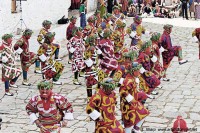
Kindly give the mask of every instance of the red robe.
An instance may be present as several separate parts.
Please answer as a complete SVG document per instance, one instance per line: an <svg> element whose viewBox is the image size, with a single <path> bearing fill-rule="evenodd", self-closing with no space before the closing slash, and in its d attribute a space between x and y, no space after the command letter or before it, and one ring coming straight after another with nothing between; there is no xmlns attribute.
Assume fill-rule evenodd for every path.
<svg viewBox="0 0 200 133"><path fill-rule="evenodd" d="M6 45L4 42L0 47L0 53L2 54L0 58L3 57L1 58L6 58L9 60L6 62L2 62L2 81L12 80L13 79L20 76L22 72L20 68L18 68L15 61L15 57L14 50Z"/></svg>
<svg viewBox="0 0 200 133"><path fill-rule="evenodd" d="M167 69L171 62L174 57L175 56L179 56L180 52L179 54L179 51L182 50L181 46L172 46L171 38L170 35L165 32L164 31L161 37L161 44L164 49L168 51L166 51L162 52L163 62L163 66L166 70Z"/></svg>
<svg viewBox="0 0 200 133"><path fill-rule="evenodd" d="M147 92L148 94L152 92L156 87L160 85L160 81L156 76L151 70L152 70L152 68L149 56L143 52L140 52L137 60L141 65L142 63L143 68L146 70L148 70L142 74L141 75L144 80L145 80L147 85L148 85L149 89Z"/></svg>
<svg viewBox="0 0 200 133"><path fill-rule="evenodd" d="M38 59L38 56L32 52L29 51L29 41L24 37L23 37L19 39L14 46L14 50L16 50L20 47L23 51L20 55L22 70L27 71L28 71L29 67L34 63L35 63L36 59Z"/></svg>
<svg viewBox="0 0 200 133"><path fill-rule="evenodd" d="M102 52L102 56L103 56L100 63L100 68L105 72L108 74L110 74L108 73L114 70L118 67L118 63L116 59L115 60L114 49L114 44L110 41L112 40L106 39L102 39L99 44L98 47Z"/></svg>
<svg viewBox="0 0 200 133"><path fill-rule="evenodd" d="M109 95L105 94L105 92L104 91L100 89L95 95L93 95L88 104L86 108L86 113L90 114L92 112L95 110L96 110L100 113L103 118L103 121L99 121L98 119L94 122L96 122L95 127L95 133L125 133L122 126L121 126L119 122L116 118L115 116L116 96L115 92L113 92Z"/></svg>
<svg viewBox="0 0 200 133"><path fill-rule="evenodd" d="M97 55L95 46L88 46L85 51L85 53L84 53L87 60L90 59L91 59L93 63L91 66L87 66L86 64L85 72L86 84L87 87L91 87L99 82L96 80L99 80L95 78L97 74L97 72L94 68L98 67L96 66L97 64Z"/></svg>
<svg viewBox="0 0 200 133"><path fill-rule="evenodd" d="M45 77L45 79L49 80L53 78L54 81L57 81L60 77L64 68L64 67L60 62L53 60L52 56L53 56L56 50L56 47L51 43L52 44L43 43L40 47L38 51L38 56L41 56L43 53L47 58L47 60L43 62L41 62L41 65L42 71Z"/></svg>
<svg viewBox="0 0 200 133"><path fill-rule="evenodd" d="M65 115L64 112L68 112L72 113L73 111L71 103L69 103L67 99L59 94L55 93L52 93L50 97L48 97L50 98L45 100L40 97L40 95L39 95L32 97L26 107L26 111L30 116L32 113L37 114L38 112L39 116L38 119L44 127L48 129L55 130L58 128L60 128L60 123Z"/></svg>
<svg viewBox="0 0 200 133"><path fill-rule="evenodd" d="M147 116L149 115L149 111L138 101L138 90L135 88L137 87L135 79L132 75L128 74L127 75L121 87L120 88L119 92L120 92L121 103L119 104L121 105L122 119L124 121L124 125L126 129L127 128L136 125L136 124ZM131 102L128 102L126 98L129 94L130 95L135 99Z"/></svg>
<svg viewBox="0 0 200 133"><path fill-rule="evenodd" d="M70 51L71 48L75 49L72 54L72 72L77 72L85 68L85 64L84 61L83 56L85 49L84 43L82 38L77 37L79 36L75 36L71 38L67 45L68 50Z"/></svg>
<svg viewBox="0 0 200 133"><path fill-rule="evenodd" d="M68 27L67 26L66 35L67 40L69 40L73 37L72 32L72 31L75 26L73 23L70 23Z"/></svg>
<svg viewBox="0 0 200 133"><path fill-rule="evenodd" d="M160 62L160 53L159 49L158 44L154 44L153 42L153 55L157 57L157 61L156 62L152 62L151 60L151 63L152 69L151 69L153 73L158 77L156 78L160 78L159 79L163 77L161 76L163 76L165 72L164 68L163 68L161 63Z"/></svg>

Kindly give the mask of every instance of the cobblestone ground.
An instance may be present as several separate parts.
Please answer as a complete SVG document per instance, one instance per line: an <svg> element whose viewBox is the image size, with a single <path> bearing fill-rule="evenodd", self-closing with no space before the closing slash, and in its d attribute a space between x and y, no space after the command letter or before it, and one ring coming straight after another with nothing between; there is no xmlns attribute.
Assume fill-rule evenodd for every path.
<svg viewBox="0 0 200 133"><path fill-rule="evenodd" d="M150 133L156 130L155 132L161 132L159 133L170 132L168 131L158 131L160 127L160 129L167 129L171 128L175 119L178 115L182 115L185 119L187 123L189 128L197 128L197 131L191 131L191 133L200 133L200 95L199 97L200 91L200 79L199 74L200 70L199 68L200 62L198 59L198 44L192 43L191 38L191 33L193 29L189 28L174 27L172 35L172 41L174 45L177 44L181 45L183 49L183 57L189 60L188 63L180 66L177 61L175 57L168 71L168 77L172 80L169 82L162 82L163 88L158 90L160 94L153 100L148 100L146 105L149 109L151 113L146 119L143 125L144 133ZM4 96L4 85L1 81L0 86L0 99L1 97L0 106L0 115L3 119L2 128L0 131L2 133L34 133L39 132L38 128L34 125L30 125L28 115L26 114L25 107L30 98L34 95L38 94L38 91L36 87L37 83L42 79L41 75L34 74L34 66L32 66L28 74L29 80L34 85L27 87L21 85L22 81L22 77L20 77L16 84L19 85L19 89L11 89L15 93L14 97ZM94 121L86 122L87 114L85 113L86 101L86 89L85 85L81 86L76 86L72 84L73 76L71 69L71 65L67 65L67 54L65 45L66 43L64 40L61 42L62 46L61 53L63 56L63 62L65 66L64 72L60 79L64 84L61 86L54 86L53 91L60 93L67 97L73 104L75 120L69 122L67 128L62 128L62 133L90 133L94 132ZM162 34L163 28L162 30L163 25L159 25L148 23L143 23L147 30L161 32ZM119 121L121 117L118 103L116 114ZM127 20L129 26L132 20L132 19ZM80 78L83 84L85 82L83 78ZM127 38L126 43L131 42ZM116 91L118 92L118 88ZM153 129L146 129L151 128ZM150 130L152 131L145 131Z"/></svg>

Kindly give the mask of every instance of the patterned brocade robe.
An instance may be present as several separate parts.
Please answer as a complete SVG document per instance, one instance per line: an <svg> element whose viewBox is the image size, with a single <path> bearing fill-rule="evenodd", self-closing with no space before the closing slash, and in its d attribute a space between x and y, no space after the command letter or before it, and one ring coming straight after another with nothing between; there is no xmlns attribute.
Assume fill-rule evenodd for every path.
<svg viewBox="0 0 200 133"><path fill-rule="evenodd" d="M54 54L56 50L56 47L52 44L43 43L40 47L38 51L38 56L44 55L46 58L46 60L44 61L40 61L42 62L41 64L42 72L44 75L46 79L50 80L52 77L56 82L60 77L64 68L64 66L59 62L54 60L53 57Z"/></svg>
<svg viewBox="0 0 200 133"><path fill-rule="evenodd" d="M24 37L23 37L19 39L14 46L14 50L18 50L18 48L21 48L23 51L20 55L22 70L27 71L28 71L29 67L34 63L35 63L36 59L38 59L38 56L32 52L29 51L29 44L28 40Z"/></svg>
<svg viewBox="0 0 200 133"><path fill-rule="evenodd" d="M155 62L151 61L151 63L152 69L151 69L153 73L158 77L156 78L160 78L158 79L162 78L165 72L165 71L161 63L160 62L160 54L159 47L157 43L152 43L153 47L153 54L157 59L157 61Z"/></svg>
<svg viewBox="0 0 200 133"><path fill-rule="evenodd" d="M112 27L110 23L105 20L101 22L99 26L98 28L97 26L97 32L100 38L102 39L103 37L103 30L107 29L105 28L112 29Z"/></svg>
<svg viewBox="0 0 200 133"><path fill-rule="evenodd" d="M121 21L125 23L126 23L125 20L125 15L123 13L115 14L113 13L112 17L111 21L112 20L114 27L114 31L116 27L116 23L117 21Z"/></svg>
<svg viewBox="0 0 200 133"><path fill-rule="evenodd" d="M103 20L101 17L97 17L96 24L95 22L95 27L98 28L101 24Z"/></svg>
<svg viewBox="0 0 200 133"><path fill-rule="evenodd" d="M60 122L64 119L72 119L69 117L73 117L73 111L71 103L69 103L67 99L59 94L55 93L52 93L48 100L42 99L39 95L32 97L26 107L26 112L30 115L31 123L34 123L33 119L31 119L31 116L37 114L38 112L39 116L38 119L44 127L50 130L55 131L57 131L54 133L59 133L61 125L60 126ZM42 131L41 133L43 133Z"/></svg>
<svg viewBox="0 0 200 133"><path fill-rule="evenodd" d="M182 57L181 53L178 53L182 51L182 50L181 46L172 46L171 38L169 34L168 34L164 31L161 37L161 43L162 47L166 50L163 52L162 51L163 62L163 66L166 70L170 64L171 60L175 57L173 56L177 56L181 59L182 58L181 55Z"/></svg>
<svg viewBox="0 0 200 133"><path fill-rule="evenodd" d="M14 51L11 47L8 47L4 42L0 47L0 52L1 56L0 57L2 61L2 81L11 80L15 78L16 77L20 76L22 72L20 68L17 68L15 60L15 56ZM7 60L6 62L2 60Z"/></svg>
<svg viewBox="0 0 200 133"><path fill-rule="evenodd" d="M103 121L99 121L97 118L95 121L96 122L95 129L95 133L125 133L122 126L120 124L118 120L116 119L115 115L116 97L115 91L114 93L113 91L110 95L106 95L104 91L100 89L95 95L93 95L88 104L86 108L86 112L87 114L91 114L94 110L99 112L103 118Z"/></svg>
<svg viewBox="0 0 200 133"><path fill-rule="evenodd" d="M44 36L50 31L46 30L48 29L42 28L39 33L37 40L40 44L42 44L44 40Z"/></svg>
<svg viewBox="0 0 200 133"><path fill-rule="evenodd" d="M192 32L192 36L196 36L199 42L200 40L200 28L197 28Z"/></svg>
<svg viewBox="0 0 200 133"><path fill-rule="evenodd" d="M73 23L70 23L68 27L67 26L66 35L67 40L69 40L73 37L72 32L72 31L75 26Z"/></svg>
<svg viewBox="0 0 200 133"><path fill-rule="evenodd" d="M128 50L125 46L124 48L124 43L125 33L122 33L120 30L121 33L119 39L120 40L115 40L114 43L114 52L115 58L118 62L118 64L121 64L123 62L123 58L122 57L124 53L128 52Z"/></svg>
<svg viewBox="0 0 200 133"><path fill-rule="evenodd" d="M136 125L136 124L147 116L149 115L149 111L138 101L138 90L136 89L137 87L135 79L136 78L129 74L127 74L127 75L121 86L119 91L121 100L121 107L120 107L122 114L122 119L124 123L125 128L130 127Z"/></svg>
<svg viewBox="0 0 200 133"><path fill-rule="evenodd" d="M150 93L159 85L160 85L160 81L156 76L151 70L152 68L149 56L144 53L145 52L140 52L138 57L138 61L141 65L142 63L143 68L146 70L148 70L142 74L141 73L141 77L145 80L148 87L149 88L145 88L148 90L144 90L145 92L149 94Z"/></svg>
<svg viewBox="0 0 200 133"><path fill-rule="evenodd" d="M91 24L89 24L84 28L83 32L85 40L84 38L85 41L87 37L91 34L96 34L96 29L95 25Z"/></svg>
<svg viewBox="0 0 200 133"><path fill-rule="evenodd" d="M50 31L46 30L48 29L42 28L39 33L37 40L39 44L43 44L45 37L45 35ZM59 49L60 47L60 45L58 44L52 43L55 47Z"/></svg>
<svg viewBox="0 0 200 133"><path fill-rule="evenodd" d="M86 49L84 53L86 61L91 60L92 64L88 65L87 64L88 63L85 63L86 65L85 71L86 85L87 87L91 87L96 84L98 83L98 78L94 78L97 76L97 70L96 72L98 65L97 67L98 57L96 50L97 51L95 47L96 46L89 46L87 47L86 48Z"/></svg>
<svg viewBox="0 0 200 133"><path fill-rule="evenodd" d="M118 67L118 63L116 59L115 60L114 49L114 44L110 41L112 40L106 39L102 39L99 44L98 47L102 52L102 56L103 56L101 60L100 65L101 69L108 74L110 72L114 70Z"/></svg>
<svg viewBox="0 0 200 133"><path fill-rule="evenodd" d="M142 34L146 33L145 32L145 28L140 24L133 23L133 25L132 23L130 27L133 32L136 32L136 35L137 37L132 38L131 46L136 46L136 45L140 48L142 44L142 39L141 41Z"/></svg>
<svg viewBox="0 0 200 133"><path fill-rule="evenodd" d="M82 38L77 37L79 36L76 36L72 37L69 41L67 45L68 50L72 53L72 72L77 72L85 68L84 58L83 57L85 49L84 43ZM71 52L72 51L74 52Z"/></svg>

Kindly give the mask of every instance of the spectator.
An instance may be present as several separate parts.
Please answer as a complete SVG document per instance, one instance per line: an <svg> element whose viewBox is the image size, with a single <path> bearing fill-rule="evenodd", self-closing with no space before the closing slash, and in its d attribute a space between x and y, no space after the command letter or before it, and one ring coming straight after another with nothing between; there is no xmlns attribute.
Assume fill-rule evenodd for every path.
<svg viewBox="0 0 200 133"><path fill-rule="evenodd" d="M132 4L131 4L128 10L128 17L135 17L136 15L136 9L134 5Z"/></svg>
<svg viewBox="0 0 200 133"><path fill-rule="evenodd" d="M183 20L185 16L186 20L188 20L187 8L188 0L181 0L182 4L182 10Z"/></svg>
<svg viewBox="0 0 200 133"><path fill-rule="evenodd" d="M148 3L144 8L144 13L147 13L149 16L151 12L152 11L150 5Z"/></svg>
<svg viewBox="0 0 200 133"><path fill-rule="evenodd" d="M191 16L191 12L193 12L195 17L195 10L194 0L190 0L189 3L190 7L189 5L190 18Z"/></svg>
<svg viewBox="0 0 200 133"><path fill-rule="evenodd" d="M121 5L122 3L122 13L125 15L127 15L128 5L128 0L122 0Z"/></svg>
<svg viewBox="0 0 200 133"><path fill-rule="evenodd" d="M166 18L171 18L172 16L170 14L169 10L163 7L162 7L160 11L161 14Z"/></svg>
<svg viewBox="0 0 200 133"><path fill-rule="evenodd" d="M157 4L156 0L154 0L151 2L152 8L155 8L156 6L156 2Z"/></svg>
<svg viewBox="0 0 200 133"><path fill-rule="evenodd" d="M84 29L86 25L86 18L87 8L86 10L87 1L86 0L82 0L81 3L80 10L79 8L80 18L80 28L81 26L83 30Z"/></svg>
<svg viewBox="0 0 200 133"><path fill-rule="evenodd" d="M154 16L157 17L165 18L164 17L164 16L161 12L161 8L159 6L157 2L155 8L153 12L154 12Z"/></svg>
<svg viewBox="0 0 200 133"><path fill-rule="evenodd" d="M107 11L108 13L112 13L112 9L114 5L114 0L107 0Z"/></svg>
<svg viewBox="0 0 200 133"><path fill-rule="evenodd" d="M138 9L138 14L140 14L141 9L143 6L143 0L138 0L137 11Z"/></svg>
<svg viewBox="0 0 200 133"><path fill-rule="evenodd" d="M79 9L81 1L79 0L71 0L71 5L70 9L72 10L75 9Z"/></svg>

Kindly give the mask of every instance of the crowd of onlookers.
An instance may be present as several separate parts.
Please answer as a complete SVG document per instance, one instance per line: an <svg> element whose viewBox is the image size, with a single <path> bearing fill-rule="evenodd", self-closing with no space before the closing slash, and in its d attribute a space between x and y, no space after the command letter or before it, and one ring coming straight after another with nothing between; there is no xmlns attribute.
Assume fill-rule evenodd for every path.
<svg viewBox="0 0 200 133"><path fill-rule="evenodd" d="M168 18L172 18L182 16L188 19L188 9L190 13L190 18L191 16L191 12L193 12L195 18L195 8L194 3L198 0L162 0L164 1L158 0L97 0L98 7L101 6L101 3L105 3L107 7L107 11L110 13L112 13L112 7L115 5L117 5L121 7L121 10L124 14L125 15L129 17L134 17L137 15L142 15L142 17L155 17ZM71 0L71 5L70 9L79 9L80 5L82 0ZM183 9L183 13L182 11Z"/></svg>
<svg viewBox="0 0 200 133"><path fill-rule="evenodd" d="M131 0L128 4L127 9L128 10L122 12L129 17L134 17L136 15L142 15L144 17L158 17L165 18L163 17L170 18L176 17L180 15L180 11L181 7L180 3L177 3L173 2L171 6L165 6L165 4L160 2L161 1L155 0L154 0L150 2L141 0L137 0L137 2ZM123 6L123 3L120 4Z"/></svg>
<svg viewBox="0 0 200 133"><path fill-rule="evenodd" d="M121 2L119 1L119 5L120 5L123 7L125 6L123 5L127 3L123 1L128 1L128 3L125 11L124 8L123 8L122 12L126 15L130 17L134 17L136 15L142 15L142 17L155 17L168 18L172 18L181 16L184 18L188 19L188 13L190 13L190 17L192 17L192 14L191 14L193 11L194 18L198 18L198 12L196 11L199 6L198 7L199 0L162 0L164 1L158 0L120 0L124 2Z"/></svg>

